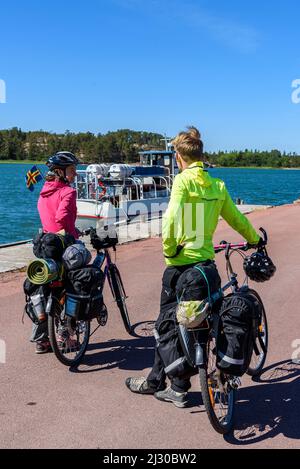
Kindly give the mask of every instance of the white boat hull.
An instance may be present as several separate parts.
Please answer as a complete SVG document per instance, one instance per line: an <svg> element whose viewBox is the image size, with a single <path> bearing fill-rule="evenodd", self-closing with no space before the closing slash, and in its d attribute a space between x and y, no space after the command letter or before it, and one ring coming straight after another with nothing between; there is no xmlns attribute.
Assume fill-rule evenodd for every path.
<svg viewBox="0 0 300 469"><path fill-rule="evenodd" d="M98 231L102 231L105 228L127 223L134 218L142 216L150 219L160 217L166 210L168 205L169 199L168 197L159 197L146 199L125 201L120 202L120 207L118 208L114 207L110 202L98 202L92 199L85 200L81 199L77 200L77 218L76 225L81 231L92 227Z"/></svg>

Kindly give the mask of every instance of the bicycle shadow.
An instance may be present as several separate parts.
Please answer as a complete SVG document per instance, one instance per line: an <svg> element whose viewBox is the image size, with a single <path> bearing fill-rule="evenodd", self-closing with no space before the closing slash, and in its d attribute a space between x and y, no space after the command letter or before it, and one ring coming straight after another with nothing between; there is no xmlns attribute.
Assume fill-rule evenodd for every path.
<svg viewBox="0 0 300 469"><path fill-rule="evenodd" d="M260 378L256 378L254 381L261 384L254 386L242 388L238 391L235 413L235 429L232 434L223 437L230 444L242 446L253 444L269 439L281 434L290 439L300 439L300 364L293 363L290 359L277 363L265 369Z"/></svg>
<svg viewBox="0 0 300 469"><path fill-rule="evenodd" d="M112 339L105 342L101 342L89 344L87 352L79 366L70 368L70 372L83 373L89 373L117 368L127 370L136 371L151 367L154 361L155 339L151 334L151 330L149 324L155 323L151 321L146 321L148 322L135 324L134 329L139 325L139 331L134 334L134 338L128 339ZM95 350L97 353L89 353ZM140 332L146 336L139 335Z"/></svg>

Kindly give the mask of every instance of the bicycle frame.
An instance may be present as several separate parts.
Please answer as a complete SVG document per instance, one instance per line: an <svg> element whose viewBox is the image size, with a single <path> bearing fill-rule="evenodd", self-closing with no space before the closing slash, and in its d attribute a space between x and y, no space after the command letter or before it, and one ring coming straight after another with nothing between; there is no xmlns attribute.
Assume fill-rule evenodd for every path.
<svg viewBox="0 0 300 469"><path fill-rule="evenodd" d="M114 298L114 293L111 280L110 273L109 273L111 268L113 264L111 260L110 254L108 248L104 248L102 251L103 253L104 251L104 257L102 263L99 267L100 270L103 265L105 261L105 265L103 273L104 273L104 280L102 288L102 293L103 291L106 278L113 296ZM101 254L100 253L101 251L97 251L97 256Z"/></svg>

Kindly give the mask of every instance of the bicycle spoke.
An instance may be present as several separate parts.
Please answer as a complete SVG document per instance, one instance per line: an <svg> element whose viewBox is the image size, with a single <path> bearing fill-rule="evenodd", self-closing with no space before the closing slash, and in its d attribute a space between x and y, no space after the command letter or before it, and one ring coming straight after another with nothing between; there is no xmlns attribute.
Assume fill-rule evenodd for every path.
<svg viewBox="0 0 300 469"><path fill-rule="evenodd" d="M232 406L232 400L233 396L231 392L231 388L228 388L226 379L230 378L222 375L216 366L215 339L210 339L208 345L208 352L207 375L207 389L211 408L220 427L225 428L231 420L233 407Z"/></svg>

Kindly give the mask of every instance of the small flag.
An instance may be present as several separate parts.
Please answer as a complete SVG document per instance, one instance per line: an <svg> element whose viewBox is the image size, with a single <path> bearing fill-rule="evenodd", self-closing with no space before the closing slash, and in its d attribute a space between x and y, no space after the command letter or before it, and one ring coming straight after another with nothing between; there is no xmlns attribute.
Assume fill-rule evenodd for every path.
<svg viewBox="0 0 300 469"><path fill-rule="evenodd" d="M37 167L38 166L34 166L27 172L26 176L25 181L26 179L26 185L28 189L32 192L34 189L34 185L43 179L43 178L40 171Z"/></svg>

